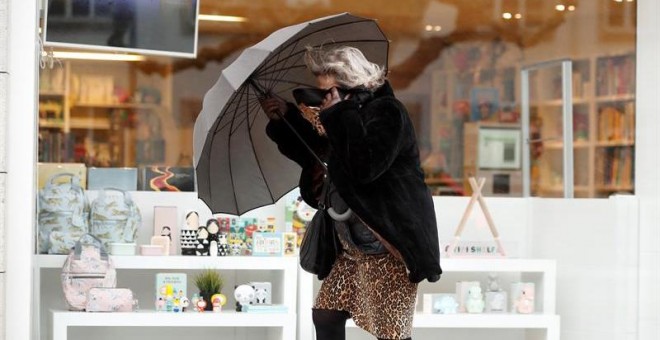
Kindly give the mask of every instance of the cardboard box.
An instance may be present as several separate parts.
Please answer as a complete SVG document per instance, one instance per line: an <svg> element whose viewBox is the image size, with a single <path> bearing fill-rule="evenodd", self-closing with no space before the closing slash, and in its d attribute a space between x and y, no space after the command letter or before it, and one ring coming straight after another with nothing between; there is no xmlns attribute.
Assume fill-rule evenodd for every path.
<svg viewBox="0 0 660 340"><path fill-rule="evenodd" d="M179 191L190 192L194 191L194 167L180 167L158 166L150 166L146 167L140 168L140 182L139 184L140 190L149 191L166 191L177 192Z"/></svg>
<svg viewBox="0 0 660 340"><path fill-rule="evenodd" d="M88 190L100 190L106 188L114 188L129 191L137 191L137 168L99 168L93 167L88 169Z"/></svg>

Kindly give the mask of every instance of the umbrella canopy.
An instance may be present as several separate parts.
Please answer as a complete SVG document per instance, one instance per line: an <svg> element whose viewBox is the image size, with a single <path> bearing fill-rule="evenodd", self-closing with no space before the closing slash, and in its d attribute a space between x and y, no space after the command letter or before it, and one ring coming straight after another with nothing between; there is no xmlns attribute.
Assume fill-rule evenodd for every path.
<svg viewBox="0 0 660 340"><path fill-rule="evenodd" d="M195 123L193 142L194 163L198 195L209 207L213 213L226 213L239 215L255 208L273 203L298 185L299 166L280 154L275 143L266 136L265 129L268 119L260 107L259 99L265 92L276 95L293 102L292 93L293 88L304 86L315 86L315 79L305 66L304 57L307 46L352 46L361 50L369 60L387 68L388 40L375 21L346 13L313 20L280 29L252 47L245 49L233 63L222 71L218 81L205 95L202 110Z"/></svg>

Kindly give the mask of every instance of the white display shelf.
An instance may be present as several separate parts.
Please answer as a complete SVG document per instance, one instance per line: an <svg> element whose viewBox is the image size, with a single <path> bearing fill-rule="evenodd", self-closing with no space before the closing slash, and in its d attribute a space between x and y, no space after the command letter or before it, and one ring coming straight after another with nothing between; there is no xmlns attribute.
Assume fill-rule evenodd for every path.
<svg viewBox="0 0 660 340"><path fill-rule="evenodd" d="M200 256L137 256L111 256L112 261L117 269L205 269L209 268L245 270L296 270L298 261L297 257L276 257L242 256L212 257ZM36 255L37 259L35 262L39 268L61 268L66 260L67 255Z"/></svg>
<svg viewBox="0 0 660 340"><path fill-rule="evenodd" d="M536 329L545 330L545 340L559 340L560 326L560 316L556 314L556 261L545 259L503 258L449 258L443 254L440 262L443 270L443 276L452 273L505 273L520 274L522 280L535 282L537 307L537 313L531 314L460 314L446 315L417 313L414 319L413 328L475 328L510 329ZM314 276L304 272L300 269L298 286L300 290L298 310L302 311L311 309L314 297L313 286ZM314 332L311 323L311 314L299 313L299 329L300 339L311 338ZM356 327L352 320L348 320L347 327Z"/></svg>
<svg viewBox="0 0 660 340"><path fill-rule="evenodd" d="M92 313L51 310L52 340L67 340L69 327L143 327L147 326L160 327L254 327L267 328L268 340L284 340L295 339L297 326L297 283L298 257L261 257L257 256L213 257L181 256L110 256L117 270L200 270L212 268L222 270L243 270L250 271L267 270L282 271L282 278L276 284L282 288L282 304L288 307L288 313L239 313L229 310L218 313L166 313L147 310L131 313ZM35 255L35 262L37 269L35 276L38 281L42 270L61 269L68 255L45 255ZM36 299L40 299L41 293L38 287L35 292ZM35 309L40 313L38 304Z"/></svg>
<svg viewBox="0 0 660 340"><path fill-rule="evenodd" d="M560 319L558 315L535 314L436 314L425 314L419 313L414 315L413 328L467 328L530 329L542 329L559 328ZM357 327L352 319L347 321L347 327L352 328Z"/></svg>
<svg viewBox="0 0 660 340"><path fill-rule="evenodd" d="M92 313L55 310L51 311L53 321L53 340L67 340L68 327L276 327L282 329L281 339L295 339L295 333L296 313L239 313L232 311L224 311L220 313L207 312L203 313L190 312L182 313L167 313L151 311L142 311L131 313Z"/></svg>
<svg viewBox="0 0 660 340"><path fill-rule="evenodd" d="M441 261L441 266L444 272L527 272L550 273L556 272L556 261L552 260L536 259L495 258L448 258L445 254Z"/></svg>

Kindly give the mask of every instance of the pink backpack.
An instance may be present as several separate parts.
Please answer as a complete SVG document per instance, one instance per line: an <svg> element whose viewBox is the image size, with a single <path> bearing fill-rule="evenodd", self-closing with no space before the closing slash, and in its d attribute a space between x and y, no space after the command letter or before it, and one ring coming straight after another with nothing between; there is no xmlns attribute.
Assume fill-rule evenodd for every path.
<svg viewBox="0 0 660 340"><path fill-rule="evenodd" d="M85 309L89 290L96 287L113 288L116 286L116 272L111 260L99 239L90 234L83 234L69 254L63 266L61 276L61 280L65 298L70 310L76 310L80 311ZM86 239L92 240L90 243L82 243Z"/></svg>

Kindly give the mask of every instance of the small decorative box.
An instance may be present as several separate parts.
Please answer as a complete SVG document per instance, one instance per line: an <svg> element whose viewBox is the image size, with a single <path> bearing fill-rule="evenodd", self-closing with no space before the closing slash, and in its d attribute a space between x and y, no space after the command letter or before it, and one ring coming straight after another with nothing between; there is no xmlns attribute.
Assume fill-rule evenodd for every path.
<svg viewBox="0 0 660 340"><path fill-rule="evenodd" d="M159 245L140 245L140 254L144 256L162 256L164 251L163 246Z"/></svg>

